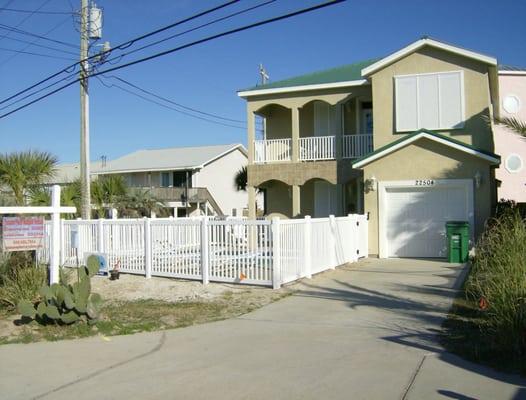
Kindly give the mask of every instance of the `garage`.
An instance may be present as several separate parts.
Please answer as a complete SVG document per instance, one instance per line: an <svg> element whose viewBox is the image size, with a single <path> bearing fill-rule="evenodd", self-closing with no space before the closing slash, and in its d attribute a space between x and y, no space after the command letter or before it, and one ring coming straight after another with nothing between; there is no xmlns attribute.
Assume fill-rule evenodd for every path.
<svg viewBox="0 0 526 400"><path fill-rule="evenodd" d="M442 258L447 256L445 226L446 221L457 220L469 221L473 227L473 181L466 179L437 180L428 179L394 182L379 182L380 212L380 257L407 257Z"/></svg>

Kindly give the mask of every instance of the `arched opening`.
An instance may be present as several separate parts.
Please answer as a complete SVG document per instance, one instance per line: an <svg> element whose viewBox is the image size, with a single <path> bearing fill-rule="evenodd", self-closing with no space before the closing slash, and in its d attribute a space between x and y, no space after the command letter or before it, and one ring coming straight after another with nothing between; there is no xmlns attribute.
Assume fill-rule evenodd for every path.
<svg viewBox="0 0 526 400"><path fill-rule="evenodd" d="M315 178L306 181L301 187L300 191L301 195L301 209L303 215L310 215L314 217L327 217L330 215L342 215L343 201L341 185L336 185L324 179Z"/></svg>
<svg viewBox="0 0 526 400"><path fill-rule="evenodd" d="M292 214L292 187L279 180L270 180L261 183L258 187L263 194L264 200L264 214L268 216L278 216L284 218L290 218Z"/></svg>
<svg viewBox="0 0 526 400"><path fill-rule="evenodd" d="M264 139L268 140L277 139L287 139L291 137L292 115L291 109L288 108L276 103L268 104L261 108L255 111L255 115L260 118L261 123L257 127L261 129L261 133L257 139Z"/></svg>

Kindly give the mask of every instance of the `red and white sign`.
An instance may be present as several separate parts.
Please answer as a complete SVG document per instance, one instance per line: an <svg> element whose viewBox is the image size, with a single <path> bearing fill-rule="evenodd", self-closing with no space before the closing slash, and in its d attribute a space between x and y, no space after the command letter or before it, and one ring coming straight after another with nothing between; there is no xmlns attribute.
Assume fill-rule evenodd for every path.
<svg viewBox="0 0 526 400"><path fill-rule="evenodd" d="M4 217L2 220L2 245L4 251L18 251L35 250L44 246L44 217Z"/></svg>

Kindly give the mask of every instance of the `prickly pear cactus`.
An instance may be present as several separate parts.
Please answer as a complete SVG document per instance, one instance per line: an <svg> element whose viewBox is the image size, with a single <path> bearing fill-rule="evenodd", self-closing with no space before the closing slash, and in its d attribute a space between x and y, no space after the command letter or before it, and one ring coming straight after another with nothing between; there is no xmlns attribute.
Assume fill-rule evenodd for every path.
<svg viewBox="0 0 526 400"><path fill-rule="evenodd" d="M70 285L65 283L48 285L44 285L39 292L41 296L42 300L36 305L26 300L20 301L17 307L20 314L25 317L30 318L37 318L38 321L43 323L52 322L60 324L72 324L81 320L93 323L98 319L100 310L102 303L102 299L100 295L96 293L91 293L91 278L99 272L99 263L98 259L89 257L87 261L87 266L79 268L78 272L77 281Z"/></svg>

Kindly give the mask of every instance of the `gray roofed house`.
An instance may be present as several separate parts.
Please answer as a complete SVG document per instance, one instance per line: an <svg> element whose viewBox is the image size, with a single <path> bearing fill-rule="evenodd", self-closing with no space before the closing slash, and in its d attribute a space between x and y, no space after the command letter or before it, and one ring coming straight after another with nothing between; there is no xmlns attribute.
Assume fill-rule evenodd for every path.
<svg viewBox="0 0 526 400"><path fill-rule="evenodd" d="M167 207L172 208L174 216L217 215L241 215L247 206L247 193L237 190L234 184L234 175L248 162L246 149L240 144L218 145L139 150L113 160L91 162L91 179L100 179L105 175L121 174L131 188L148 190ZM65 184L78 179L80 174L78 163L60 164L52 183Z"/></svg>

